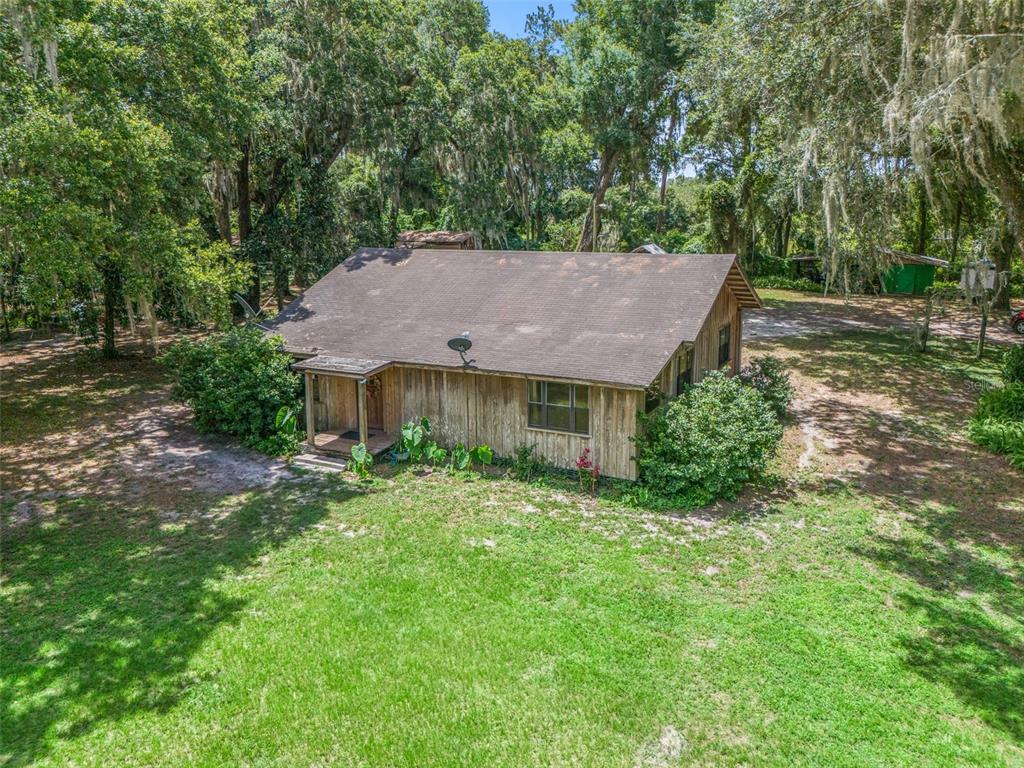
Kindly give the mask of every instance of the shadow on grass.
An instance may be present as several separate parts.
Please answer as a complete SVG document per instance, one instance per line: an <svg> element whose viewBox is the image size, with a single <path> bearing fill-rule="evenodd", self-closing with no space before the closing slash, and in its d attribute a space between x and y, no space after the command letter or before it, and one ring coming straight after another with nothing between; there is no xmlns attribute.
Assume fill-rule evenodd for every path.
<svg viewBox="0 0 1024 768"><path fill-rule="evenodd" d="M216 582L253 566L261 555L296 537L326 514L325 498L308 483L289 485L244 501L223 497L201 512L117 508L96 500L60 501L52 514L13 526L5 514L2 552L4 581L2 590L4 663L0 716L6 764L21 767L45 756L56 744L136 713L170 709L197 679L188 671L189 658L217 627L237 621L246 601L227 597L216 588ZM337 483L330 484L332 502L351 497L356 491Z"/></svg>
<svg viewBox="0 0 1024 768"><path fill-rule="evenodd" d="M992 546L992 536L978 542L970 529L965 531L958 513L920 508L910 521L911 530L896 538L878 537L861 552L883 568L912 581L918 587L905 590L899 597L906 610L920 614L926 631L902 637L906 666L924 678L944 686L969 705L987 723L1008 733L1017 743L1024 743L1024 566L1020 557L1024 533L1018 525L1012 542L1001 532L1002 546Z"/></svg>
<svg viewBox="0 0 1024 768"><path fill-rule="evenodd" d="M946 687L987 723L1024 743L1024 476L1002 459L967 441L963 431L981 391L996 383L1001 346L990 345L983 360L974 361L973 344L962 339L934 339L927 354L912 352L907 335L871 331L777 339L770 346L804 380L798 418L804 428L830 441L825 459L839 459L834 467L858 492L883 502L885 508L897 510L896 533L874 534L856 551L908 585L897 596L906 611L917 616L920 629L901 638L906 666L920 677ZM820 475L807 482L822 483Z"/></svg>

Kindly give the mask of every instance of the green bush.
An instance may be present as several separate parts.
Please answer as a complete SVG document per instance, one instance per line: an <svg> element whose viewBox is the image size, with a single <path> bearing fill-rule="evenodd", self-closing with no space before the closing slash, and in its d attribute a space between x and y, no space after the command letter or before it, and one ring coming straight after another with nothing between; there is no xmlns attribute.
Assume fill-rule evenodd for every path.
<svg viewBox="0 0 1024 768"><path fill-rule="evenodd" d="M1007 385L1024 383L1024 345L1018 345L1009 349L1004 355L1002 363L1002 378Z"/></svg>
<svg viewBox="0 0 1024 768"><path fill-rule="evenodd" d="M806 278L796 278L774 275L764 275L762 276L756 276L751 279L752 284L755 288L772 289L779 289L821 293L823 289L822 286Z"/></svg>
<svg viewBox="0 0 1024 768"><path fill-rule="evenodd" d="M509 462L508 474L514 479L527 482L544 477L549 473L551 466L543 457L535 454L535 445L522 445L516 448L514 457Z"/></svg>
<svg viewBox="0 0 1024 768"><path fill-rule="evenodd" d="M183 340L174 345L160 358L175 380L173 396L193 408L196 426L202 431L239 437L246 445L276 455L293 453L302 439L302 433L293 429L279 428L275 422L282 407L296 413L302 412L299 397L301 378L290 370L291 358L278 350L280 338L269 337L256 328L240 327L198 342Z"/></svg>
<svg viewBox="0 0 1024 768"><path fill-rule="evenodd" d="M669 403L641 417L641 429L636 441L636 456L641 480L662 496L672 497L686 505L702 505L722 497L733 497L742 486L761 472L775 453L782 435L782 428L771 406L757 390L719 372L711 372L700 382Z"/></svg>
<svg viewBox="0 0 1024 768"><path fill-rule="evenodd" d="M985 392L979 400L975 416L975 420L993 419L999 421L1024 421L1024 383L1019 384L1010 384L1004 387L991 389Z"/></svg>
<svg viewBox="0 0 1024 768"><path fill-rule="evenodd" d="M1007 455L1012 465L1024 471L1024 382L1019 383L1009 383L1004 387L989 390L983 394L979 401L974 417L969 426L968 434L974 442L996 453ZM1004 360L1004 377L1008 366Z"/></svg>
<svg viewBox="0 0 1024 768"><path fill-rule="evenodd" d="M969 429L969 436L976 443L996 453L1006 455L1013 466L1024 471L1024 422L1018 421L1002 421L995 419L986 419L974 419L971 423Z"/></svg>
<svg viewBox="0 0 1024 768"><path fill-rule="evenodd" d="M772 356L766 356L758 359L741 369L739 376L741 381L757 390L769 404L780 419L784 418L787 412L793 396L793 388L790 382L789 376L782 361Z"/></svg>

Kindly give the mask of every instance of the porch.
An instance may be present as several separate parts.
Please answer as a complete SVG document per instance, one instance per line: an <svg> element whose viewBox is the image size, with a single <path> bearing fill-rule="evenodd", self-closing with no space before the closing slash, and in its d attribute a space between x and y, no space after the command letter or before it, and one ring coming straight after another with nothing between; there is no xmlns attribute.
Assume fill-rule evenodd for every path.
<svg viewBox="0 0 1024 768"><path fill-rule="evenodd" d="M313 451L350 457L352 448L362 442L374 456L384 453L396 440L396 435L385 431L383 418L384 400L381 374L391 363L387 361L323 356L314 357L294 363L293 369L303 372L305 381L305 417L307 445Z"/></svg>
<svg viewBox="0 0 1024 768"><path fill-rule="evenodd" d="M331 430L320 432L315 432L311 444L311 448L316 451L350 457L352 448L359 443L358 434L354 434L350 431ZM370 430L365 441L368 451L376 457L384 452L397 441L397 436L379 431Z"/></svg>

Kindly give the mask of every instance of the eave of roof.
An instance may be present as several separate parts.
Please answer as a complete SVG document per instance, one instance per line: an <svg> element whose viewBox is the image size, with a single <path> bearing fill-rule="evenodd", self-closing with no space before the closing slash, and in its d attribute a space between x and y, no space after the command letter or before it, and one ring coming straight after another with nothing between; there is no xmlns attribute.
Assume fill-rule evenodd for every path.
<svg viewBox="0 0 1024 768"><path fill-rule="evenodd" d="M393 361L326 355L316 355L316 356L298 361L292 366L294 370L326 373L357 378L362 378L381 371L390 366Z"/></svg>

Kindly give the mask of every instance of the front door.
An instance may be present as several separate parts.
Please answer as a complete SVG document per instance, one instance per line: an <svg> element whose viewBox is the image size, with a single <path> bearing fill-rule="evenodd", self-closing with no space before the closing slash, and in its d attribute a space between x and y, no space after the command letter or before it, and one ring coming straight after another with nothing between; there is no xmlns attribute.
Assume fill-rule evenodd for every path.
<svg viewBox="0 0 1024 768"><path fill-rule="evenodd" d="M372 430L383 431L383 405L382 382L379 376L372 376L367 379L366 396L367 426L368 430Z"/></svg>

